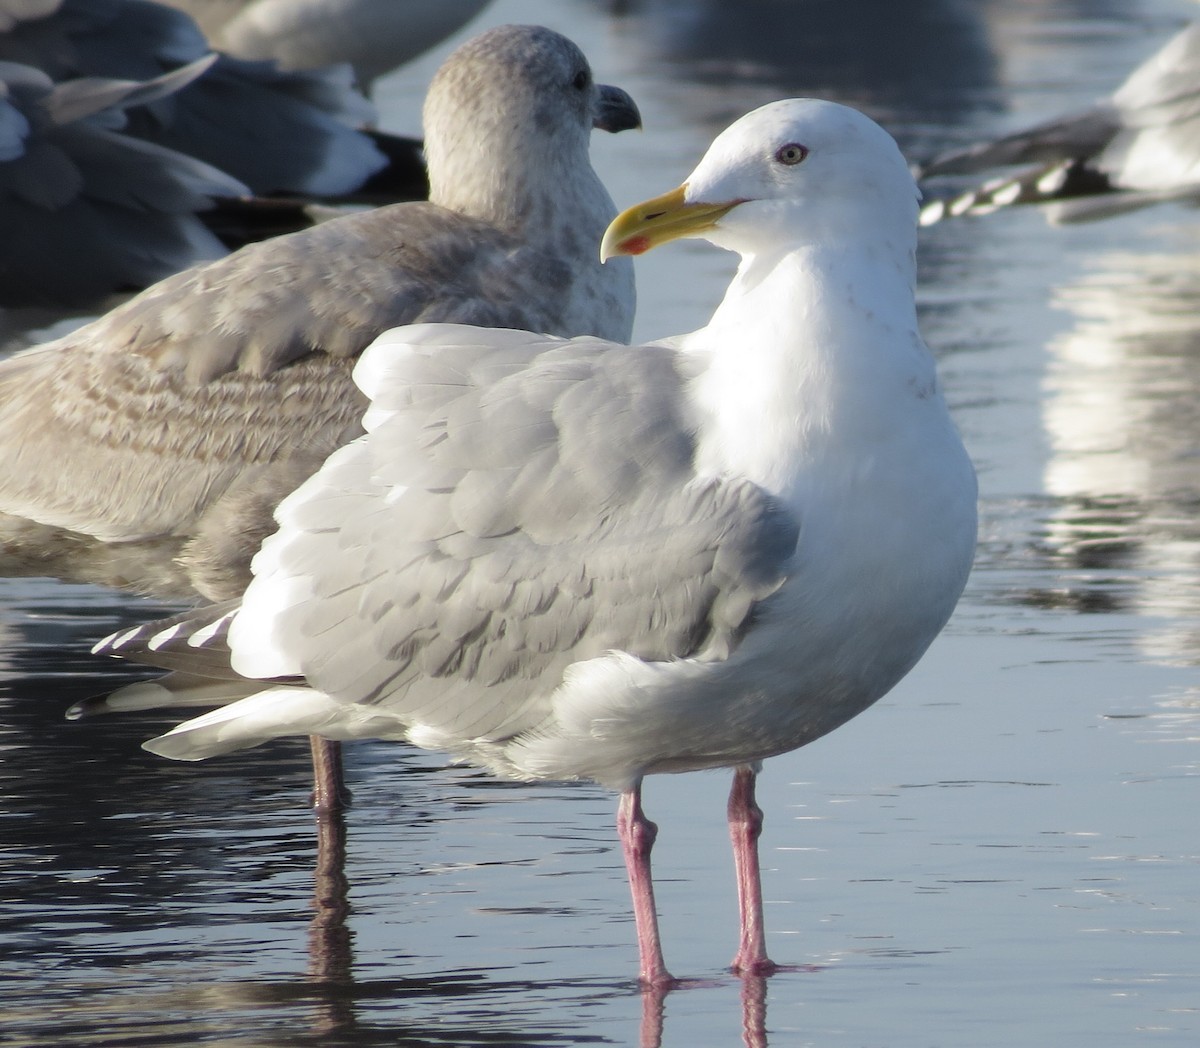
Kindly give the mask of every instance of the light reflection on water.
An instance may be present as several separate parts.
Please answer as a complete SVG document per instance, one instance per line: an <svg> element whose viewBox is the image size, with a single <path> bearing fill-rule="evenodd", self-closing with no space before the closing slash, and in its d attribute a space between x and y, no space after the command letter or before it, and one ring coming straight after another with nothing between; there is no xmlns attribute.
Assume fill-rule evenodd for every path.
<svg viewBox="0 0 1200 1048"><path fill-rule="evenodd" d="M744 984L723 971L735 942L733 885L723 823L724 775L659 778L647 785L647 806L661 829L656 859L667 961L692 983L662 1002L636 992L633 935L610 795L590 785L513 786L397 745L352 746L346 871L314 870L306 748L287 742L193 767L158 760L138 748L167 721L151 714L68 725L63 709L138 672L88 656L89 643L118 626L157 614L157 604L26 579L0 585L0 978L5 986L0 1032L16 1044L448 1044L889 1045L1194 1045L1200 1025L1200 854L1191 813L1200 772L1200 693L1197 689L1200 329L1195 214L1163 211L1084 229L1052 230L1028 214L929 229L922 240L921 311L954 411L980 468L984 529L976 571L954 622L914 674L873 710L808 749L768 762L763 778L765 891L771 952L796 969ZM580 41L603 79L630 88L642 105L648 132L597 141L598 164L622 205L666 188L685 174L713 132L737 111L787 92L827 94L868 105L914 152L968 140L981 125L1051 115L1099 95L1195 9L1184 0L928 3L864 56L854 46L879 4L813 3L809 37L801 4L646 0L618 19L598 3L496 0L486 21L546 21ZM693 244L640 261L640 336L661 335L702 322L728 274L728 260ZM408 128L433 58L380 87L392 126ZM793 31L755 29L771 8ZM946 30L931 45L925 18Z"/></svg>

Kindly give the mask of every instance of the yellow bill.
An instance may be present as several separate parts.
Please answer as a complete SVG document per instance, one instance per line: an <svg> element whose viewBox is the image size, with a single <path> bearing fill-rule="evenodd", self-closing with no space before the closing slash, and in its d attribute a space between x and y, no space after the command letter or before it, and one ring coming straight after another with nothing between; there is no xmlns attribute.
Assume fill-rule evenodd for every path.
<svg viewBox="0 0 1200 1048"><path fill-rule="evenodd" d="M619 255L640 255L657 246L675 239L700 235L714 227L719 220L743 200L737 200L721 203L685 203L686 184L663 195L633 206L619 214L607 228L600 247L601 262Z"/></svg>

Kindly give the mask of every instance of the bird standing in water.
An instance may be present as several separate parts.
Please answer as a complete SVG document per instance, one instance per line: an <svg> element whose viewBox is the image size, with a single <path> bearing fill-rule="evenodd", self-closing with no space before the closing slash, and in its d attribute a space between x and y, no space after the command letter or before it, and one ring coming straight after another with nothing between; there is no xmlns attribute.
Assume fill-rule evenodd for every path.
<svg viewBox="0 0 1200 1048"><path fill-rule="evenodd" d="M945 404L914 310L917 190L893 139L862 114L831 102L787 99L758 109L723 132L682 187L622 213L604 236L603 255L637 254L677 237L700 236L743 257L736 278L706 328L647 347L435 323L388 331L365 353L354 374L369 401L364 436L340 450L277 510L279 528L254 559L254 579L241 601L118 634L99 649L179 671L127 694L130 704L169 704L206 689L229 704L178 726L146 747L171 759L198 760L288 734L394 739L443 750L519 780L593 779L619 791L618 824L633 895L643 983L661 988L673 982L661 952L649 864L655 833L640 804L644 776L725 767L735 769L728 809L741 911L741 938L732 967L745 975L775 970L765 947L757 843L763 817L753 795L759 762L822 737L875 702L912 668L951 615L971 567L976 535L974 472Z"/></svg>

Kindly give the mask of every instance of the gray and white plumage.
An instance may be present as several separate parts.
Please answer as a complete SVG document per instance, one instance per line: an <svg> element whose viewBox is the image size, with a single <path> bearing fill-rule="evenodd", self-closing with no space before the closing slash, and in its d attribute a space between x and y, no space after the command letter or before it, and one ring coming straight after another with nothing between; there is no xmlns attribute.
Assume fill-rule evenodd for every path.
<svg viewBox="0 0 1200 1048"><path fill-rule="evenodd" d="M527 333L435 326L400 329L380 337L355 368L369 402L365 436L339 451L276 512L280 528L254 560L254 581L228 626L233 668L252 692L271 680L304 678L312 690L285 690L243 719L233 706L154 742L155 751L192 760L292 732L395 737L450 750L519 777L589 777L621 787L645 774L757 760L821 735L857 712L909 669L957 600L974 547L974 481L916 329L910 290L916 195L889 166L878 179L838 165L836 133L862 133L843 107L777 105L720 138L687 186L732 200L750 196L705 236L747 248L743 269L709 327L664 345L629 348L583 338L563 343ZM773 185L749 182L725 152L750 168L760 137L791 131L791 117L818 142L828 136L828 174L847 183L832 196L817 164L812 198L800 201L811 229L778 231ZM165 647L185 660L190 632L180 628ZM775 244L811 235L794 260ZM845 259L834 234L854 218ZM872 238L861 233L861 211L879 219ZM854 291L860 284L887 306L874 309ZM854 249L887 244L883 263ZM126 652L160 630L128 635ZM779 713L780 689L795 703Z"/></svg>
<svg viewBox="0 0 1200 1048"><path fill-rule="evenodd" d="M636 124L636 111L625 92L595 84L579 48L549 29L509 26L477 36L450 56L432 83L424 110L432 199L346 216L297 234L250 246L221 261L171 277L76 333L0 362L0 512L102 542L175 541L185 587L214 599L241 593L251 555L272 525L270 511L336 448L359 432L364 401L350 378L355 358L380 332L399 323L438 320L628 339L635 307L631 266L601 266L595 248L615 209L587 156L592 124L618 129ZM72 578L73 545L59 569L50 573ZM21 555L35 544L22 535ZM12 559L0 569L22 571Z"/></svg>
<svg viewBox="0 0 1200 1048"><path fill-rule="evenodd" d="M1026 165L1014 174L997 176L977 188L930 201L922 211L922 223L927 225L949 216L987 213L1005 206L1027 203L1044 204L1049 221L1063 223L1095 220L1163 202L1200 202L1200 23L1190 24L1135 70L1109 98L1084 111L1061 117L989 142L944 154L917 169L919 179L984 172L996 168Z"/></svg>
<svg viewBox="0 0 1200 1048"><path fill-rule="evenodd" d="M250 192L241 182L193 157L125 134L128 109L164 100L206 71L212 56L145 81L91 78L55 83L42 70L0 60L0 307L60 302L82 304L117 289L141 287L201 259L219 259L227 250L198 217L218 199Z"/></svg>
<svg viewBox="0 0 1200 1048"><path fill-rule="evenodd" d="M733 766L730 817L744 919L735 970L758 975L774 970L763 945L753 781L759 760L810 743L871 705L913 666L948 618L966 581L975 545L975 474L946 408L914 311L916 189L894 141L862 114L831 103L792 99L757 109L720 135L683 187L622 213L605 234L604 253L638 253L676 236L702 236L743 256L738 273L708 326L672 341L631 348L588 337L564 341L522 332L427 324L387 332L362 356L354 375L370 402L363 436L338 451L276 511L279 527L254 558L254 578L240 603L115 635L97 648L181 672L111 699L116 708L243 697L179 726L146 747L174 759L196 760L289 734L406 739L523 779L592 778L621 790L619 827L631 876L644 982L670 984L659 946L648 867L653 831L639 808L643 775Z"/></svg>
<svg viewBox="0 0 1200 1048"><path fill-rule="evenodd" d="M360 87L367 92L376 78L418 56L465 25L488 4L488 0L162 0L167 4L193 16L214 47L245 59L274 59L285 69L307 69L339 62L349 62Z"/></svg>

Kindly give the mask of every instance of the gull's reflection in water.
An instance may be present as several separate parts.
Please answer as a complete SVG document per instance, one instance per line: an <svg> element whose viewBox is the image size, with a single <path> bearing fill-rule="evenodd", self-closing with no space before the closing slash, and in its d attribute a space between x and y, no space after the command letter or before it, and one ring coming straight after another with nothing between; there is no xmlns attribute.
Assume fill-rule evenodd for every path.
<svg viewBox="0 0 1200 1048"><path fill-rule="evenodd" d="M353 951L353 932L349 926L351 881L347 873L347 827L343 811L334 811L317 816L318 854L308 935L309 959L306 975L313 1001L311 1033L322 1043L353 1043L369 1037L370 1029L359 1026L356 1003L365 997L375 998L384 988L358 984ZM640 1048L662 1048L672 1002L685 1009L689 989L712 988L726 981L740 983L742 1041L749 1048L767 1048L767 1000L769 975L729 976L722 979L682 979L674 986L641 987ZM618 985L567 979L561 984L515 982L506 987L476 977L485 973L462 972L447 977L456 995L467 992L473 980L481 992L505 992L548 997L551 991L564 989L581 999L588 997L632 997L640 991L629 983ZM392 993L409 994L416 992L445 992L436 976L425 983L421 980L392 986ZM812 969L808 967L783 966L777 974ZM500 1031L493 1031L497 1043L512 1043Z"/></svg>
<svg viewBox="0 0 1200 1048"><path fill-rule="evenodd" d="M1042 411L1048 454L1042 479L1049 501L1041 520L1043 552L1055 579L1052 593L1041 591L1041 600L1084 613L1110 613L1107 657L1138 659L1163 667L1194 667L1200 660L1200 226L1189 216L1177 226L1157 225L1154 251L1120 250L1091 256L1084 276L1054 292L1055 305L1073 315L1072 327L1049 343ZM1155 698L1156 711L1143 720L1138 729L1176 742L1200 737L1200 688L1183 684Z"/></svg>
<svg viewBox="0 0 1200 1048"><path fill-rule="evenodd" d="M741 1000L743 1011L743 1038L747 1048L763 1048L767 1045L766 1028L766 1002L767 978L762 976L746 976L743 981Z"/></svg>
<svg viewBox="0 0 1200 1048"><path fill-rule="evenodd" d="M225 1034L234 1015L249 1028L289 1029L287 1042L269 1037L255 1043L314 1043L324 1046L412 1043L514 1045L573 1043L599 1011L642 1031L611 1042L662 1045L671 1025L693 1023L697 996L719 1005L747 1045L766 1045L767 980L718 973L686 981L670 995L637 987L632 923L611 936L613 966L598 976L579 949L580 924L552 936L548 947L579 962L546 979L547 954L532 955L533 967L478 960L477 966L440 962L407 953L426 934L472 937L462 926L409 920L406 899L457 894L457 884L430 891L422 875L448 851L486 847L458 817L509 796L521 808L540 801L517 786L466 773L447 776L435 761L405 761L405 748L380 746L378 756L359 754L351 778L361 797L346 815L322 815L314 826L305 810L308 754L294 743L204 768L165 763L140 751L140 740L169 721L155 714L67 723L61 712L75 700L125 684L142 671L119 663L98 665L88 650L95 634L120 627L139 612L121 598L84 587L18 580L7 583L5 615L0 616L0 815L7 828L3 847L9 891L0 908L0 943L11 980L5 1020L25 1029L27 1043L90 1043L88 1032L103 1027L107 1043L180 1042ZM498 870L511 859L522 869L565 839L567 853L600 855L614 847L607 800L580 822L544 837L540 812L520 816L539 825L530 842L486 865ZM605 923L627 917L623 880L613 879L591 913ZM535 905L522 920L545 921L557 910ZM373 936L366 922L394 924L395 935Z"/></svg>
<svg viewBox="0 0 1200 1048"><path fill-rule="evenodd" d="M1116 573L1117 607L1149 620L1174 621L1167 634L1148 628L1142 638L1143 654L1194 663L1200 650L1200 632L1179 627L1179 619L1197 619L1200 606L1200 247L1163 254L1114 252L1091 259L1088 275L1055 293L1056 304L1074 314L1074 326L1050 344L1042 414L1050 451L1043 476L1046 492L1059 504L1047 523L1047 543L1069 565L1084 571Z"/></svg>

